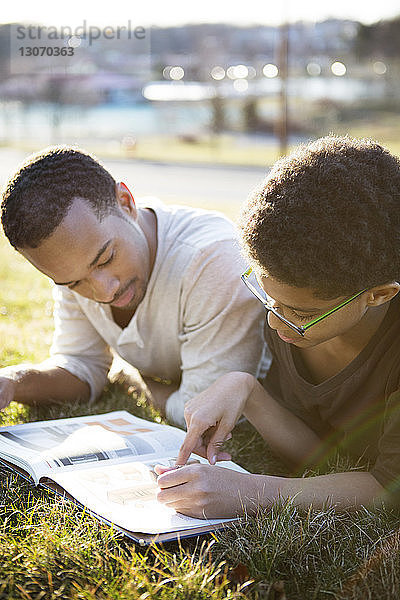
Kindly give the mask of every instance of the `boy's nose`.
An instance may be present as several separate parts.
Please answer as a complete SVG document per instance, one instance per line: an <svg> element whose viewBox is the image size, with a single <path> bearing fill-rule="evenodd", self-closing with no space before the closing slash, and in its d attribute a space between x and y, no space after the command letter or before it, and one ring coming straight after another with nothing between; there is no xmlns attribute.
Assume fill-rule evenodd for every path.
<svg viewBox="0 0 400 600"><path fill-rule="evenodd" d="M267 318L267 322L269 326L273 329L278 329L280 325L282 328L282 322L272 311L268 311Z"/></svg>

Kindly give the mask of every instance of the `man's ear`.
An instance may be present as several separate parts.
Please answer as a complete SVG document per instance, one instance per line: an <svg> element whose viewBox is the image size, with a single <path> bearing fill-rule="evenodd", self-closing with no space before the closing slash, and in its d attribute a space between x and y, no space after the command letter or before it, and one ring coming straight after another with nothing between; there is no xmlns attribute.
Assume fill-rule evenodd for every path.
<svg viewBox="0 0 400 600"><path fill-rule="evenodd" d="M134 198L126 184L122 182L118 182L116 185L116 196L117 202L120 208L131 217L136 218L137 214L137 209Z"/></svg>
<svg viewBox="0 0 400 600"><path fill-rule="evenodd" d="M385 303L389 301L396 296L400 289L400 284L396 282L393 282L385 284L369 289L367 292L367 304L370 306L377 306Z"/></svg>

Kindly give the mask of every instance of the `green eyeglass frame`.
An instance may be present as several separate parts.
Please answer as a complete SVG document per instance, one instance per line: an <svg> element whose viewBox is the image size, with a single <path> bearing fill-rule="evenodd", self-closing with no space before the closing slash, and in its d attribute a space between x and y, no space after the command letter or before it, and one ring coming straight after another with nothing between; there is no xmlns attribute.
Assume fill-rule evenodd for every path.
<svg viewBox="0 0 400 600"><path fill-rule="evenodd" d="M253 271L253 270L250 266L240 277L247 287L263 305L267 312L271 312L281 321L301 336L305 335L306 331L316 324L345 306L365 292L368 288L363 289L341 303L327 312L311 320L303 326L299 326L293 323L282 315L272 306L269 303L248 280Z"/></svg>

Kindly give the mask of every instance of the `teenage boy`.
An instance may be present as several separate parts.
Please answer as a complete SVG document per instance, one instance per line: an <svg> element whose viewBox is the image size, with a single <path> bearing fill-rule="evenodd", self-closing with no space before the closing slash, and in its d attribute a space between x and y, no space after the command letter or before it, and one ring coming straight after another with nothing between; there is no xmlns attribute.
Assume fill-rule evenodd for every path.
<svg viewBox="0 0 400 600"><path fill-rule="evenodd" d="M2 220L5 233L12 245L39 270L55 282L55 330L50 359L40 366L18 366L0 371L0 410L13 400L25 403L67 402L77 399L95 399L102 391L112 359L110 349L140 371L151 392L154 405L173 422L184 426L183 411L185 402L206 388L223 373L242 367L256 375L263 345L262 332L263 311L251 294L241 285L238 275L243 264L238 248L232 223L218 213L167 205L151 201L137 205L125 183L117 183L96 159L74 148L56 147L34 156L11 179L3 195Z"/></svg>
<svg viewBox="0 0 400 600"><path fill-rule="evenodd" d="M271 367L262 385L252 375L237 371L223 376L207 390L189 402L185 410L188 431L176 463L183 466L192 450L207 456L211 464L228 456L219 449L242 413L252 423L275 452L299 473L308 465L317 464L336 448L341 447L368 465L364 470L303 478L245 474L208 465L185 466L169 472L159 466L159 500L183 513L199 517L230 516L253 511L257 504L268 508L275 499L292 497L300 507L323 507L327 503L343 508L387 502L399 504L400 496L400 274L400 161L376 143L344 137L327 137L303 147L277 163L258 190L250 197L243 209L240 222L241 243L251 265L241 278L265 307L267 322L265 335L273 356Z"/></svg>

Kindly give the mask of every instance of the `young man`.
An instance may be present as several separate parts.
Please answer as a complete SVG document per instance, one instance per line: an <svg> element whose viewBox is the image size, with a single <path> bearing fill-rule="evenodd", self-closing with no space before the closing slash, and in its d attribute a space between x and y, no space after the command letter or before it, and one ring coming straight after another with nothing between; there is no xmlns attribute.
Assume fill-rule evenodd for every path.
<svg viewBox="0 0 400 600"><path fill-rule="evenodd" d="M12 245L39 270L55 282L55 330L50 359L37 367L18 366L0 371L0 410L12 400L27 403L96 398L102 392L112 360L111 349L139 370L151 391L155 406L173 422L184 426L183 411L185 402L208 386L223 373L242 367L255 375L263 346L262 333L263 310L240 282L239 274L244 265L239 253L232 224L220 214L183 207L169 207L153 200L137 206L125 183L119 183L91 156L72 148L56 147L33 157L11 179L3 195L2 220L5 233Z"/></svg>
<svg viewBox="0 0 400 600"><path fill-rule="evenodd" d="M339 446L369 465L363 470L303 478L243 474L209 465L188 466L168 472L159 467L159 500L184 513L195 516L230 516L253 510L257 504L268 507L275 499L293 497L297 505L321 507L328 503L343 508L387 502L399 504L400 496L400 270L400 161L372 141L336 137L327 137L303 147L277 163L261 186L249 199L242 212L240 224L241 241L251 266L242 279L264 305L268 324L265 335L273 356L271 367L262 385L251 375L240 371L224 375L207 390L189 402L185 409L188 432L176 463L183 466L192 450L207 456L211 464L228 456L219 449L243 412L273 449L299 473L308 465L317 464Z"/></svg>

